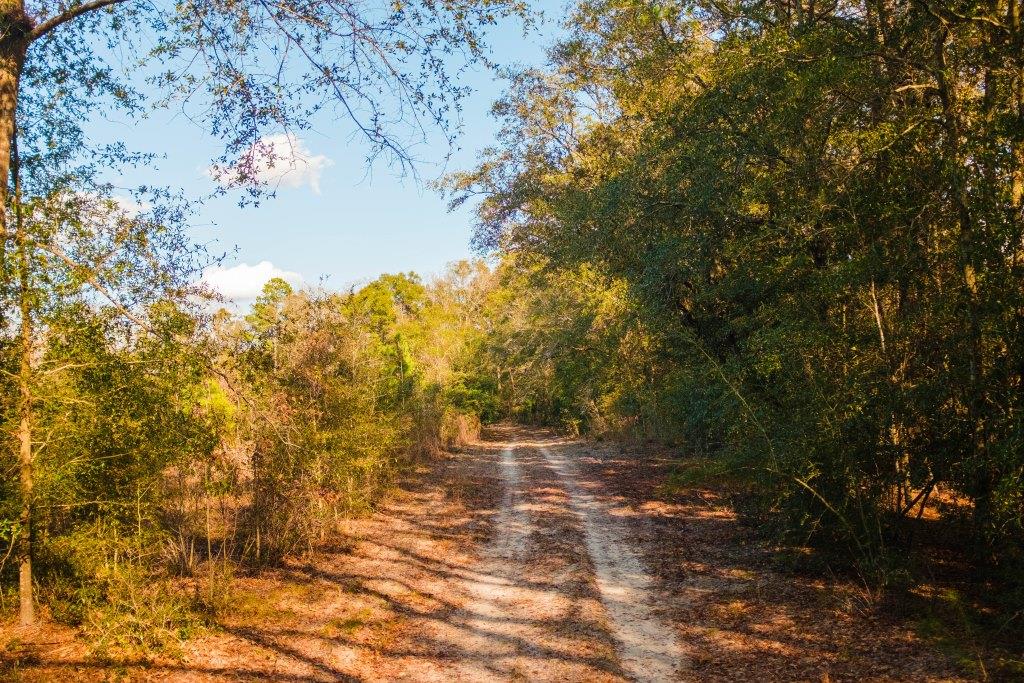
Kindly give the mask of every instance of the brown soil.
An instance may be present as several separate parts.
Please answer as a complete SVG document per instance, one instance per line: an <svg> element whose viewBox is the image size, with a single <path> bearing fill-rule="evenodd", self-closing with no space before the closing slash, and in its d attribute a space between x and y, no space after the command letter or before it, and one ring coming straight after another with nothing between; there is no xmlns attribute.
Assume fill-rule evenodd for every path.
<svg viewBox="0 0 1024 683"><path fill-rule="evenodd" d="M696 489L666 494L667 461L614 446L562 440L552 433L506 427L489 430L483 442L416 471L374 516L349 522L332 549L237 582L216 629L186 643L180 657L113 667L93 660L71 631L52 628L14 645L10 636L0 641L0 676L18 680L290 681L723 680L872 680L963 681L950 659L923 643L912 628L873 603L852 581L802 578L772 569L766 551L715 493Z"/></svg>

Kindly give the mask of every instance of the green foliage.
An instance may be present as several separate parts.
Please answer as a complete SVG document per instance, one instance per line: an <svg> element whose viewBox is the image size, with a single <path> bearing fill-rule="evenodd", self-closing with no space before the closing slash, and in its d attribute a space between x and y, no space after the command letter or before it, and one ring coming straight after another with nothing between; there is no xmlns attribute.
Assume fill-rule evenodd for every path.
<svg viewBox="0 0 1024 683"><path fill-rule="evenodd" d="M270 540L283 553L309 537L310 506L348 484L348 509L371 500L411 437L411 422L437 432L446 412L441 381L418 368L427 353L415 300L427 292L414 276L387 277L345 303L296 294L282 281L272 281L234 338L212 339L193 297L204 254L186 235L187 204L160 187L116 188L108 178L130 179L154 157L127 149L123 142L90 140L88 123L110 112L143 119L151 107L191 107L222 144L210 169L221 193L242 186L251 202L273 193L261 170L281 162L274 141L310 126L331 100L347 114L371 161L382 154L403 167L412 162L407 146L433 129L450 140L466 89L450 77L455 61L467 65L485 56L484 34L500 17L528 15L521 2L401 2L359 7L331 1L274 8L258 3L190 2L161 6L116 0L81 4L26 0L0 6L4 31L0 47L0 427L15 437L0 457L0 542L0 577L6 586L16 562L21 571L21 622L34 623L32 559L43 562L37 578L56 613L72 621L86 618L58 606L107 603L116 622L147 610L131 591L136 582L153 584L156 551L164 547L182 572L193 569L196 513L205 510L205 561L215 556L210 502L248 512L243 529L271 524ZM101 533L94 546L79 534L89 528L134 530L137 570L102 575L93 555L119 554L118 542ZM216 554L227 559L235 532L219 528ZM120 609L122 588L132 594L132 609ZM222 362L229 352L240 353L237 363ZM158 533L143 533L142 519ZM326 373L316 371L322 353Z"/></svg>
<svg viewBox="0 0 1024 683"><path fill-rule="evenodd" d="M33 529L35 538L34 559L40 599L54 619L79 626L89 634L97 652L131 654L169 648L194 624L187 600L169 584L160 562L155 562L170 530L161 521L168 472L190 460L206 458L218 440L214 425L204 417L191 395L204 379L204 365L195 353L160 332L180 323L179 314L155 315L152 332L132 335L114 312L76 305L55 308L44 318L49 334L36 377L36 427L40 436L36 451ZM6 487L0 500L0 527L14 532L5 542L5 551L23 531L17 525L17 491ZM5 583L12 578L13 562L0 566ZM4 470L14 470L9 450L2 453Z"/></svg>
<svg viewBox="0 0 1024 683"><path fill-rule="evenodd" d="M656 7L626 0L580 2L565 27L569 35L550 50L551 68L514 74L508 92L493 108L501 122L500 145L485 153L478 168L448 181L456 203L481 195L477 247L503 255L503 300L486 353L507 413L593 432L629 433L675 440L718 463L708 470L742 472L754 484L752 514L771 522L786 539L847 549L866 566L885 566L882 556L905 546L924 504L939 486L967 507L979 560L1019 570L1024 544L1024 450L1021 446L1022 316L1024 169L1022 35L1012 2L958 7L868 1L851 5L671 3Z"/></svg>
<svg viewBox="0 0 1024 683"><path fill-rule="evenodd" d="M80 125L101 99L134 114L140 99L69 32L38 35L19 71L25 92L5 120L20 119L22 186L6 207L0 270L0 422L13 435L26 416L36 471L31 495L15 488L16 454L5 448L0 461L0 579L13 585L12 551L32 530L42 599L55 617L90 628L109 649L149 648L172 641L190 622L169 581L206 572L211 608L236 563L271 563L327 540L340 517L369 510L407 460L472 437L481 421L511 417L599 435L654 437L686 445L695 459L682 464L669 485L724 479L748 492L743 510L788 541L846 550L867 575L884 575L910 540L931 495L942 489L947 517L966 523L978 559L1019 585L1024 559L1024 304L1024 49L1018 3L855 2L846 4L587 0L576 5L547 68L510 74L509 92L495 104L500 138L475 170L450 179L456 203L481 195L476 246L501 257L494 272L481 262L460 263L431 283L413 274L386 275L346 294L300 291L273 279L245 317L222 313L208 321L187 305L197 255L184 235L184 210L166 191L138 190L160 205L138 216L121 208L98 178L111 168L146 161L119 148L103 151L87 145ZM478 31L501 14L523 12L520 3L398 4L384 12L381 32L335 32L335 2L284 14L247 3L189 3L171 13L126 3L87 18L83 33L123 37L147 17L157 32L152 58L197 65L154 77L172 95L205 90L212 128L226 143L213 174L258 196L260 138L284 125L300 128L327 100L300 106L298 91L351 92L354 116L373 153L407 158L377 108L376 94L388 92L442 126L464 92L445 76L445 54L456 45L479 57ZM356 60L338 70L290 47L306 41ZM273 74L295 75L300 91L282 86ZM252 53L256 36L272 49Z"/></svg>
<svg viewBox="0 0 1024 683"><path fill-rule="evenodd" d="M368 511L391 485L402 464L477 436L480 412L493 408L494 396L469 365L484 336L478 324L491 272L480 263L463 263L427 285L414 275L388 275L346 295L294 290L281 280L271 280L245 317L218 314L207 328L198 317L166 300L152 303L144 329L113 307L98 307L85 300L55 301L37 321L47 331L34 372L34 423L41 440L36 447L33 519L35 573L39 599L52 618L83 628L100 656L113 658L173 650L177 641L201 623L200 612L216 615L231 600L230 577L240 564L265 565L332 539L339 519ZM18 491L6 477L0 490L0 568L5 584L14 584L14 563L7 561L20 533ZM191 596L179 582L183 576L205 587ZM3 341L3 363L15 363L14 347ZM16 470L11 452L2 452L4 471ZM8 430L18 417L10 411L3 416Z"/></svg>
<svg viewBox="0 0 1024 683"><path fill-rule="evenodd" d="M94 654L100 658L146 656L158 651L174 653L180 640L199 627L190 598L170 582L148 555L159 542L151 529L124 527L108 519L99 519L43 544L40 554L42 596L55 620L81 627L89 637Z"/></svg>

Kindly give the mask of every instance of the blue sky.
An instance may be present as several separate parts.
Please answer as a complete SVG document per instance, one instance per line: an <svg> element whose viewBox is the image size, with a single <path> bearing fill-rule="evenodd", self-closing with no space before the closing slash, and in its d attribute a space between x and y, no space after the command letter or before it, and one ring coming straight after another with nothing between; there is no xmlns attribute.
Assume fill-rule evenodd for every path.
<svg viewBox="0 0 1024 683"><path fill-rule="evenodd" d="M414 271L427 275L440 272L446 263L468 257L473 214L468 206L449 214L443 197L380 161L368 169L364 144L353 137L350 121L320 119L295 142L309 161L301 172L284 176L276 196L255 207L239 208L237 193L207 201L194 221L193 237L209 246L211 253L229 252L220 270L207 276L229 296L243 301L271 275L285 273L312 286L323 280L327 288L340 288L372 279L383 272ZM158 183L182 189L192 197L207 195L215 186L206 171L219 143L196 125L168 111L159 111L141 122L110 120L95 122L97 138L123 138L131 149L164 155L153 168ZM502 90L502 83L481 66L460 80L475 91L464 103L464 125L455 154L447 164L448 171L471 167L478 151L493 141L495 123L487 112ZM539 0L537 6L547 17L539 33L524 38L521 29L509 24L491 32L491 59L501 64L540 64L544 59L544 47L556 31L562 8L560 0ZM448 149L441 139L417 150L417 157L442 161ZM421 180L431 181L443 171L437 163L419 166ZM137 184L135 177L124 185Z"/></svg>

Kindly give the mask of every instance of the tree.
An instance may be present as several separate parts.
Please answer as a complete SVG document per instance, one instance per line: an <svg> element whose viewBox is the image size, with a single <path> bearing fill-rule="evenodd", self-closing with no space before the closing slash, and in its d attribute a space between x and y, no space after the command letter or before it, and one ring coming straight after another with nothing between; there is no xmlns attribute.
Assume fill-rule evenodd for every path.
<svg viewBox="0 0 1024 683"><path fill-rule="evenodd" d="M231 486L246 503L237 523L222 525L238 529L238 537L229 540L242 559L261 564L324 541L340 515L371 506L394 476L399 462L433 450L448 437L457 436L460 418L471 424L473 406L463 403L456 369L468 359L462 343L470 337L470 307L479 283L464 271L464 280L447 279L425 286L415 274L384 275L362 287L344 294L292 289L280 279L269 280L249 315L217 331L217 378L237 408L234 432L227 440L242 445L233 450L241 464Z"/></svg>
<svg viewBox="0 0 1024 683"><path fill-rule="evenodd" d="M180 324L181 315L167 317L165 307L187 303L196 251L182 248L181 225L155 223L150 215L131 214L111 201L69 192L56 192L49 197L23 198L18 182L13 200L16 253L14 268L17 286L13 295L18 307L17 334L12 335L17 354L17 438L21 488L17 556L20 566L21 621L27 624L34 620L33 589L34 536L40 522L37 513L37 452L67 431L67 424L40 416L56 414L49 407L74 398L61 389L61 381L73 384L76 376L102 377L106 366L122 364L132 372L130 356L147 336L164 336L168 347L174 347L191 332ZM129 372L132 387L145 378L147 373ZM88 463L100 454L84 455L69 460ZM127 458L121 447L109 457ZM101 422L110 415L94 415L91 423ZM126 435L119 433L108 435L111 443ZM71 340L88 338L88 344L78 346ZM94 405L96 399L80 398L83 405ZM158 353L145 362L160 364ZM118 393L115 382L104 391ZM64 444L62 454L75 450ZM160 321L174 320L175 324L167 326Z"/></svg>

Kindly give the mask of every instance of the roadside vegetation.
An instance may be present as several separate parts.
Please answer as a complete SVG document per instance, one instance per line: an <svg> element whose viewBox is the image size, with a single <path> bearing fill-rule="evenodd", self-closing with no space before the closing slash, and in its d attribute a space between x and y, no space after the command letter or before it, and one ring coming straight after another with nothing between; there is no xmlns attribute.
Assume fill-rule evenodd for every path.
<svg viewBox="0 0 1024 683"><path fill-rule="evenodd" d="M348 295L292 290L283 280L271 280L245 317L221 311L204 325L172 308L165 327L125 338L105 316L81 308L73 322L62 316L46 319L47 338L35 400L35 430L46 437L36 450L33 496L33 580L46 617L84 628L99 648L134 654L171 645L231 602L231 577L299 555L332 541L340 519L366 513L391 485L403 465L475 436L480 425L457 363L473 335L465 326L479 317L466 290L488 271L464 262L427 285L412 275L385 276ZM17 602L12 558L19 537L17 488L7 487L3 497L5 528L3 609L8 613Z"/></svg>

